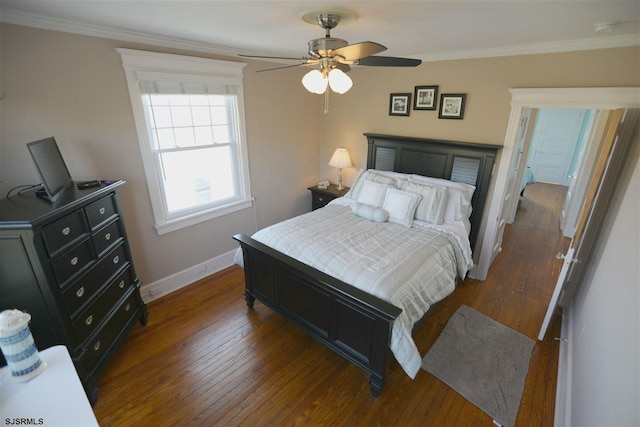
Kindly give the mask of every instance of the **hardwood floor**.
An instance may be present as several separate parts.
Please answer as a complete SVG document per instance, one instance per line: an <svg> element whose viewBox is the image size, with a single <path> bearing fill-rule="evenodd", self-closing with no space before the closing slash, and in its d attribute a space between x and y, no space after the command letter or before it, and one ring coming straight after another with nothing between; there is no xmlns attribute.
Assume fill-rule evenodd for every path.
<svg viewBox="0 0 640 427"><path fill-rule="evenodd" d="M242 297L244 275L240 268L232 267L149 304L149 324L135 328L98 381L98 404L93 408L101 426L180 425L219 426L303 425L318 426L454 426L463 425L492 426L492 419L423 369L412 381L394 360L388 369L386 385L379 399L370 396L367 375L256 301L255 309L247 309ZM443 300L413 335L423 356L433 343L449 318L460 305L465 304L536 340L562 262L554 258L555 252L567 249L569 241L561 236L558 229L559 214L566 187L535 183L526 189L514 224L507 227L501 252L492 266L486 281L464 280L452 295ZM559 317L556 313L544 341L536 341L517 421L518 426L553 426L558 355Z"/></svg>

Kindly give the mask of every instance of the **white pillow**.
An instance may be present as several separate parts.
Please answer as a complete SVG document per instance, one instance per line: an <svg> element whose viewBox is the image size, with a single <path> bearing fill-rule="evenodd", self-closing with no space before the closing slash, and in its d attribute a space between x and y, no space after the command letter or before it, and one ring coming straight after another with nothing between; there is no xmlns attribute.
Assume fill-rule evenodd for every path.
<svg viewBox="0 0 640 427"><path fill-rule="evenodd" d="M386 222L388 218L388 212L382 209L360 203L354 203L351 207L352 212L356 215L365 219L376 222Z"/></svg>
<svg viewBox="0 0 640 427"><path fill-rule="evenodd" d="M446 187L438 186L424 185L413 182L403 181L399 181L396 186L401 190L417 194L422 197L417 207L415 214L416 219L439 225L444 222L446 208L447 206L448 192Z"/></svg>
<svg viewBox="0 0 640 427"><path fill-rule="evenodd" d="M465 195L465 196L470 202L476 187L467 183L451 181L446 179L430 177L420 175L412 174L409 178L409 180L418 183L425 185L438 185L447 187L460 189Z"/></svg>
<svg viewBox="0 0 640 427"><path fill-rule="evenodd" d="M363 182L366 180L389 185L395 186L396 180L390 177L381 174L376 171L372 170L362 170L358 175L350 191L344 196L350 198L357 200L362 187Z"/></svg>
<svg viewBox="0 0 640 427"><path fill-rule="evenodd" d="M382 170L370 169L369 168L369 172L380 175L397 180L408 180L411 176L412 174L403 173L399 172Z"/></svg>
<svg viewBox="0 0 640 427"><path fill-rule="evenodd" d="M447 206L445 210L445 222L457 222L469 218L472 212L472 207L470 201L467 196L463 191L455 188L449 187L448 189L448 195Z"/></svg>
<svg viewBox="0 0 640 427"><path fill-rule="evenodd" d="M471 202L475 187L469 184L437 178L423 176L415 174L411 176L409 181L425 185L435 185L444 186L448 188L447 206L445 210L444 222L455 222L463 220L465 218L469 218L472 212L472 207Z"/></svg>
<svg viewBox="0 0 640 427"><path fill-rule="evenodd" d="M363 180L358 193L356 200L360 203L376 207L382 206L386 193L388 188L394 188L389 185L379 183L368 180Z"/></svg>
<svg viewBox="0 0 640 427"><path fill-rule="evenodd" d="M411 227L417 206L421 198L421 196L417 194L404 191L394 188L389 188L386 192L382 208L389 213L388 221Z"/></svg>

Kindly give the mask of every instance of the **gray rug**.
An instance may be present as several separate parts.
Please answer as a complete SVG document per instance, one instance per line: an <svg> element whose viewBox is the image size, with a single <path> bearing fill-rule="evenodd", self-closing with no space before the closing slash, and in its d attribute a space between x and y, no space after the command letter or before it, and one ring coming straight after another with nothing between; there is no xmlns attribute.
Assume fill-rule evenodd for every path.
<svg viewBox="0 0 640 427"><path fill-rule="evenodd" d="M514 426L517 415L528 370L531 353L535 342L529 338L468 307L463 305L451 317L440 335L423 359L422 368L434 375L459 393L498 422L504 426Z"/></svg>

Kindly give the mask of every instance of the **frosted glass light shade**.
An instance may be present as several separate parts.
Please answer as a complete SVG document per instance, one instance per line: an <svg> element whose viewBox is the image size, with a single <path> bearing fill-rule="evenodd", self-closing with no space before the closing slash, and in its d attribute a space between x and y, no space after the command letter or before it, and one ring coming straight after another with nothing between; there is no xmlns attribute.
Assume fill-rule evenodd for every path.
<svg viewBox="0 0 640 427"><path fill-rule="evenodd" d="M329 84L330 88L335 92L341 94L345 93L352 87L353 83L351 79L340 69L335 68L330 71L328 76Z"/></svg>
<svg viewBox="0 0 640 427"><path fill-rule="evenodd" d="M342 169L343 168L347 168L352 166L351 160L347 150L344 148L337 148L330 160L329 165L333 167Z"/></svg>
<svg viewBox="0 0 640 427"><path fill-rule="evenodd" d="M323 94L327 89L328 81L322 74L319 70L310 70L302 79L302 83L305 88L309 91L313 93L319 94Z"/></svg>

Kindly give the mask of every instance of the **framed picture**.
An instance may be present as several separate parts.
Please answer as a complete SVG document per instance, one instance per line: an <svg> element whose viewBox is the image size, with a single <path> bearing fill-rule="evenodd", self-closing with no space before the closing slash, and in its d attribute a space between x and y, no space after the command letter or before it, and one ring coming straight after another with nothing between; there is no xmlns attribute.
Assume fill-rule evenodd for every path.
<svg viewBox="0 0 640 427"><path fill-rule="evenodd" d="M439 118L444 119L463 119L466 98L466 94L442 94L441 97L439 111Z"/></svg>
<svg viewBox="0 0 640 427"><path fill-rule="evenodd" d="M396 116L410 116L411 97L411 93L392 93L390 96L389 115Z"/></svg>
<svg viewBox="0 0 640 427"><path fill-rule="evenodd" d="M414 103L413 110L435 110L436 108L438 92L438 86L416 86L414 92Z"/></svg>

